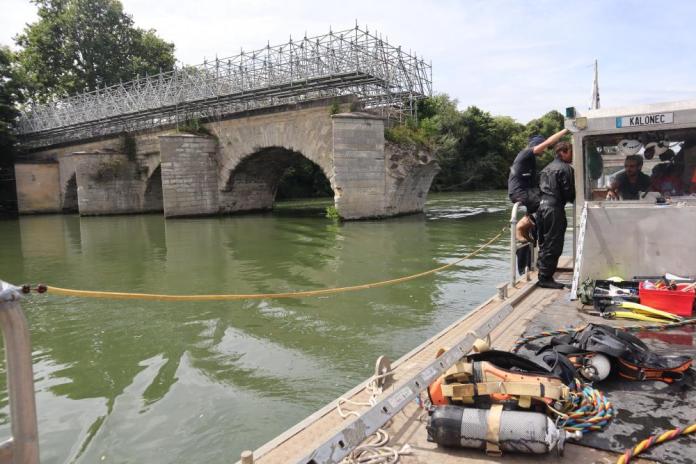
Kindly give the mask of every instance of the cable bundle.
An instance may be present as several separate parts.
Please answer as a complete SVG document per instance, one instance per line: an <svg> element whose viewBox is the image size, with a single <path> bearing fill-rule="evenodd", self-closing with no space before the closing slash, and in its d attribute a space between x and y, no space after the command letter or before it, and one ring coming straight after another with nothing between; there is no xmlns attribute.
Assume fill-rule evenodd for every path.
<svg viewBox="0 0 696 464"><path fill-rule="evenodd" d="M594 388L588 384L583 385L580 381L576 379L576 385L578 389L578 393L572 394L571 399L572 405L566 413L566 417L561 419L561 425L565 430L585 433L601 430L609 424L616 414L613 405L605 396L602 392Z"/></svg>
<svg viewBox="0 0 696 464"><path fill-rule="evenodd" d="M696 432L696 423L695 423L685 428L678 428L667 431L659 435L653 435L642 441L632 449L628 450L618 459L616 464L628 464L632 458L642 453L652 447L685 435Z"/></svg>

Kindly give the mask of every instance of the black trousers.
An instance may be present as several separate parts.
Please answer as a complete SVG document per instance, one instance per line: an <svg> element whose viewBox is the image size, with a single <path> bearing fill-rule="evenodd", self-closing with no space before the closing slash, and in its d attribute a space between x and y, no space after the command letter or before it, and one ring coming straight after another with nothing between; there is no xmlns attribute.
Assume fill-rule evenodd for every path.
<svg viewBox="0 0 696 464"><path fill-rule="evenodd" d="M538 188L534 187L525 191L519 192L509 196L512 203L521 202L526 209L527 214L530 215L534 214L538 209L540 205L540 192Z"/></svg>
<svg viewBox="0 0 696 464"><path fill-rule="evenodd" d="M567 226L567 221L564 208L556 206L550 206L542 205L537 212L537 228L539 247L538 266L540 279L545 279L552 278L557 268L558 262L563 250L564 237Z"/></svg>

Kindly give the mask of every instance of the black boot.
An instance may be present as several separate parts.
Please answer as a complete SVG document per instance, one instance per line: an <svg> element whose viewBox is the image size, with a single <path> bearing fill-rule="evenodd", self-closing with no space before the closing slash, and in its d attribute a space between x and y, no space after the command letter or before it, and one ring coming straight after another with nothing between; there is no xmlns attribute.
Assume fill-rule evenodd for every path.
<svg viewBox="0 0 696 464"><path fill-rule="evenodd" d="M561 289L565 288L564 284L557 282L551 277L540 276L536 285L542 288L555 289Z"/></svg>

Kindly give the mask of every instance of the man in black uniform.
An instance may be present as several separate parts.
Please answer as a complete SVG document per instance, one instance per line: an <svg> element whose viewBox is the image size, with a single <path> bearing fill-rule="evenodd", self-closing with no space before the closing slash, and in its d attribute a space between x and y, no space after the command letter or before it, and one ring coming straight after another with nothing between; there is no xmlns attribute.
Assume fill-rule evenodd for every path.
<svg viewBox="0 0 696 464"><path fill-rule="evenodd" d="M538 261L539 274L538 287L559 289L565 286L555 281L553 277L563 249L564 237L567 226L566 214L564 209L567 202L573 202L575 198L574 171L571 165L572 159L572 146L567 142L559 142L554 148L556 158L541 171L539 185L541 196L540 205L537 214L537 222L538 238L540 247Z"/></svg>
<svg viewBox="0 0 696 464"><path fill-rule="evenodd" d="M521 202L526 208L528 216L532 214L539 208L539 197L536 166L536 156L540 156L546 149L559 141L561 137L567 133L567 129L563 129L546 139L539 135L532 136L529 140L527 147L518 153L511 167L508 182L508 192L510 200L514 203Z"/></svg>
<svg viewBox="0 0 696 464"><path fill-rule="evenodd" d="M533 241L534 214L539 206L540 197L537 180L536 157L541 155L546 149L554 144L569 131L564 129L545 140L542 136L538 135L530 137L527 147L518 153L511 167L508 182L508 194L512 203L520 202L526 207L526 215L517 223L516 234L520 240ZM531 248L526 247L518 249L518 264L520 269L524 269L531 259Z"/></svg>

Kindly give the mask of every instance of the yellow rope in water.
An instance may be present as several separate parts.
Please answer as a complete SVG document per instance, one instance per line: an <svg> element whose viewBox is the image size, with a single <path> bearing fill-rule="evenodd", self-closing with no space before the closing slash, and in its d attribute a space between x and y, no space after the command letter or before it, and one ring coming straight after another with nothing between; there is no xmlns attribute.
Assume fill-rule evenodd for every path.
<svg viewBox="0 0 696 464"><path fill-rule="evenodd" d="M499 239L508 227L504 227L497 235L469 254L451 263L426 271L393 279L353 286L329 288L315 290L277 293L251 294L224 294L190 295L159 294L100 291L92 291L46 286L46 292L58 295L88 298L118 299L123 300L131 299L165 301L230 301L237 300L270 299L307 297L319 296L381 287L400 283L433 274L447 269L475 256Z"/></svg>

